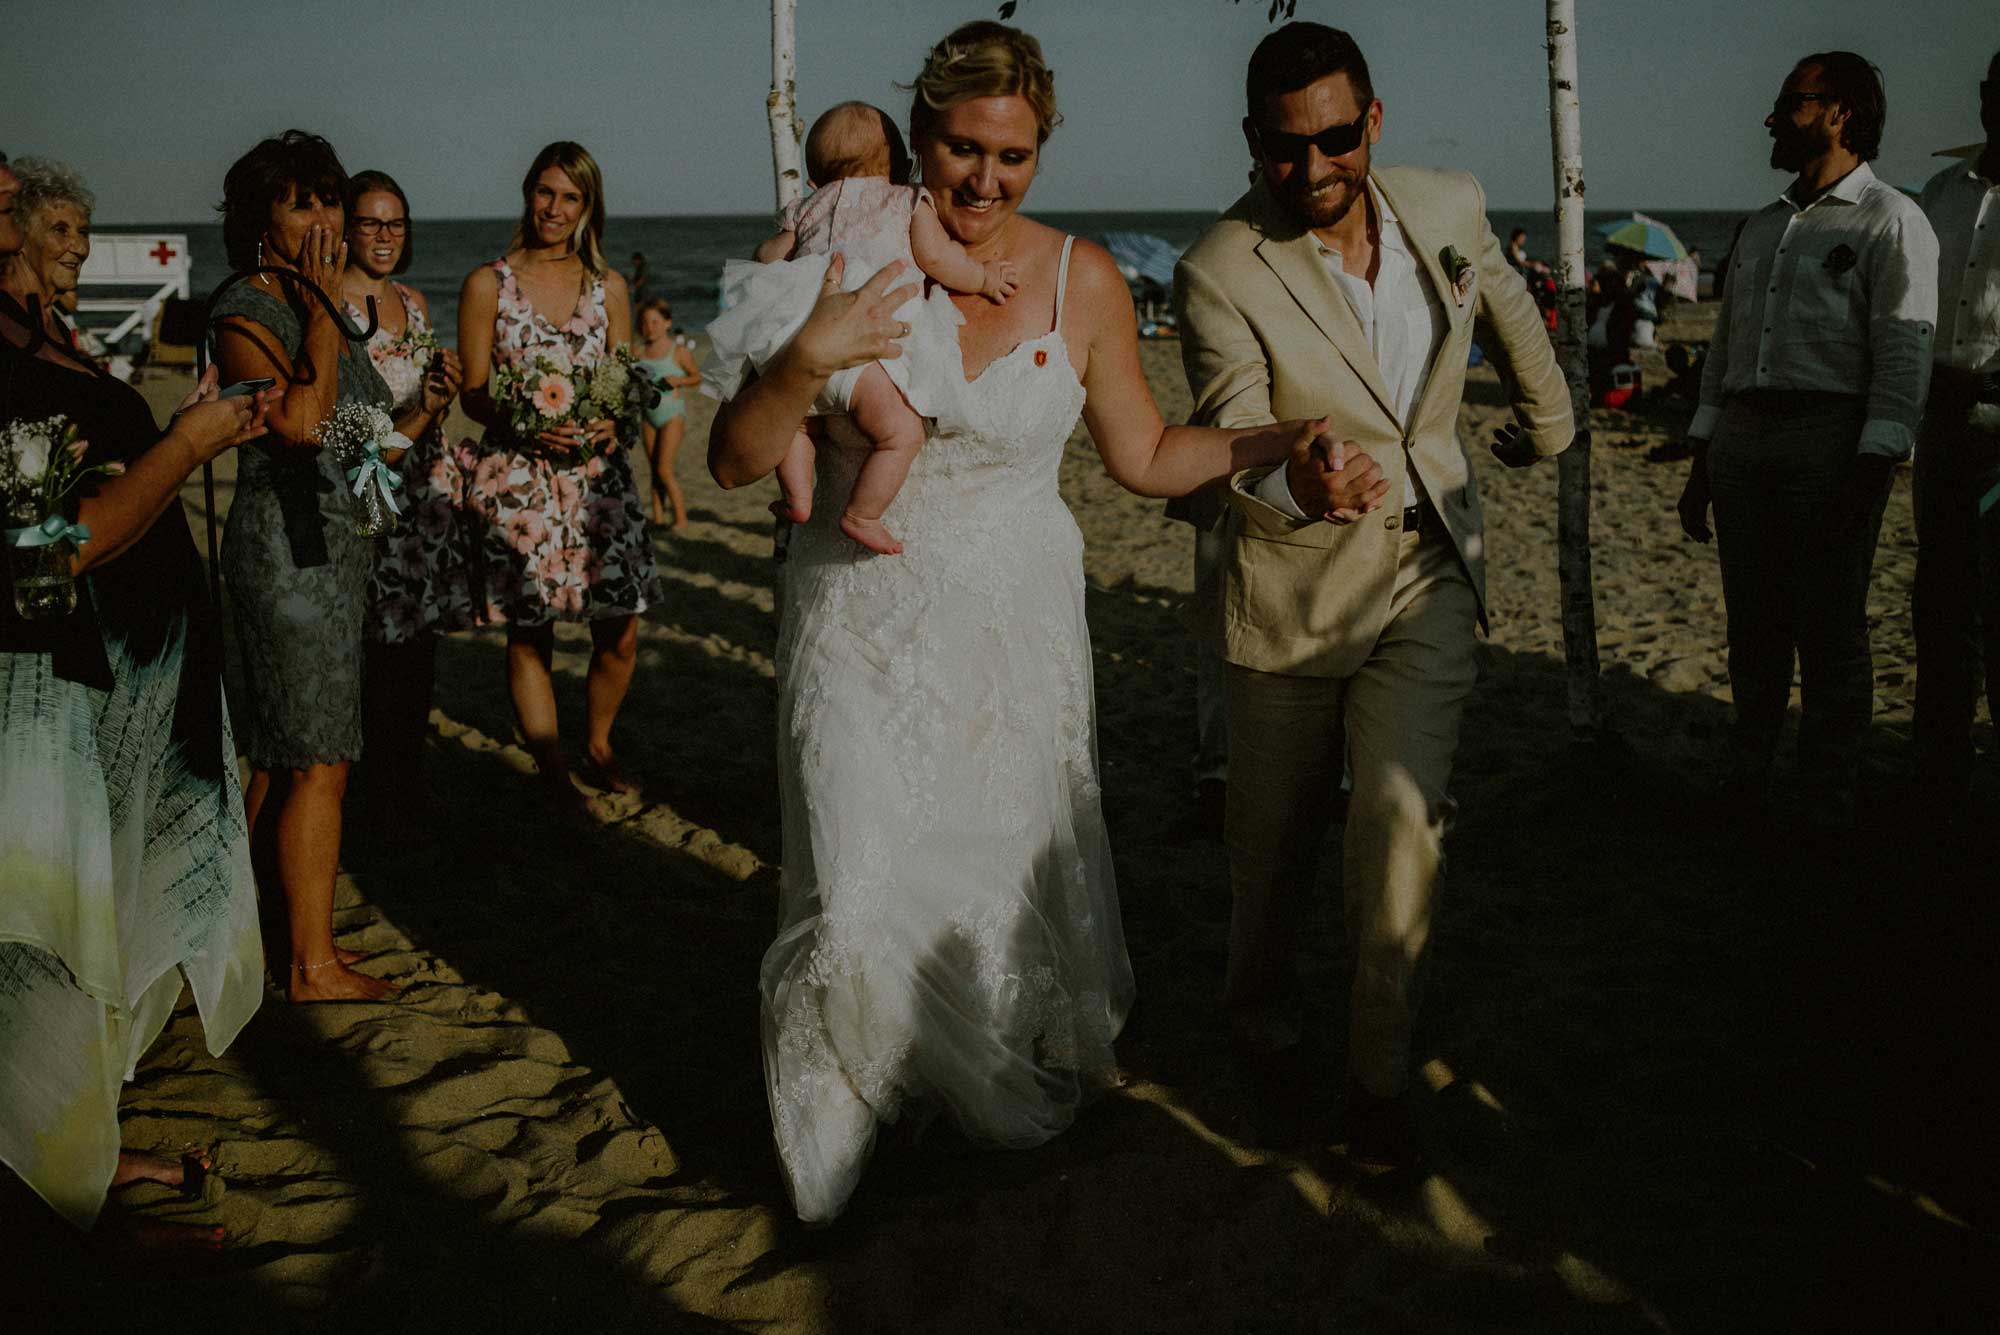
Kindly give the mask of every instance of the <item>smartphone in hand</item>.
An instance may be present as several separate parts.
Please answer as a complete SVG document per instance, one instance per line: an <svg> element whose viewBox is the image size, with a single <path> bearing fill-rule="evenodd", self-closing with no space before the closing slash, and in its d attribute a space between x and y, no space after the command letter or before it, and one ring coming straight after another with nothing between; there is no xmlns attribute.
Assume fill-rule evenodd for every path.
<svg viewBox="0 0 2000 1335"><path fill-rule="evenodd" d="M233 383L219 391L218 400L224 400L247 395L253 395L276 384L275 378L253 378Z"/></svg>

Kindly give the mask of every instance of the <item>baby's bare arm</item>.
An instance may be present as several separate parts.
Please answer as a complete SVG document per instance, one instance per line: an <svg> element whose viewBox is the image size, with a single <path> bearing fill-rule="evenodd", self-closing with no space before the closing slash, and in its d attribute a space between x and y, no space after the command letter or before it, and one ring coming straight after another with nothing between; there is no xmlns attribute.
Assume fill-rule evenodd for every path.
<svg viewBox="0 0 2000 1335"><path fill-rule="evenodd" d="M754 259L761 263L769 263L789 259L796 244L797 237L795 230L785 229L778 232L759 244L754 253Z"/></svg>
<svg viewBox="0 0 2000 1335"><path fill-rule="evenodd" d="M953 291L982 294L999 304L1011 296L1018 284L1011 261L981 262L975 259L945 231L932 206L927 200L920 199L912 215L910 234L912 257L923 272Z"/></svg>

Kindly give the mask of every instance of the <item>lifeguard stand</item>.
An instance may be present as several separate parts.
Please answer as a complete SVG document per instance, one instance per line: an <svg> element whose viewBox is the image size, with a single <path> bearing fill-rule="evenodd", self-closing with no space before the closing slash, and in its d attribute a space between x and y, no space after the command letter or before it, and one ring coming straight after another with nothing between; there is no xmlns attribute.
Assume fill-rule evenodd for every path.
<svg viewBox="0 0 2000 1335"><path fill-rule="evenodd" d="M93 234L91 252L80 273L78 311L81 322L108 347L114 348L137 329L149 336L156 327L162 306L169 298L190 298L191 261L185 233L99 233ZM111 323L91 317L110 317Z"/></svg>

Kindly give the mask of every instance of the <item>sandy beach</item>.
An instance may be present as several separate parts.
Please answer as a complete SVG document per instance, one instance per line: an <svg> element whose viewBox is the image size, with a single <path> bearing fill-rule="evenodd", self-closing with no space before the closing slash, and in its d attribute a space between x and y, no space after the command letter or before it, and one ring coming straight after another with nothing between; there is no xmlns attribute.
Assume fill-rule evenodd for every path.
<svg viewBox="0 0 2000 1335"><path fill-rule="evenodd" d="M1119 1049L1129 1081L1043 1150L988 1153L944 1131L885 1143L844 1220L813 1235L792 1224L771 1153L757 1044L757 965L775 921L779 850L773 747L775 625L769 483L728 494L702 468L709 410L695 408L681 468L693 522L656 542L668 596L642 620L639 670L617 734L645 797L600 797L594 833L558 837L541 818L510 723L499 632L451 637L443 645L427 763L442 819L429 846L394 857L350 840L335 925L407 990L400 1006L290 1007L274 997L226 1057L209 1058L187 1003L124 1095L128 1146L212 1148L216 1168L198 1202L149 1185L128 1194L142 1216L226 1224L230 1247L216 1272L188 1281L105 1270L32 1201L0 1205L33 1321L9 1329L1010 1331L1038 1330L1685 1331L1964 1329L1992 1310L1999 1197L1991 1164L1992 871L1953 870L1912 842L1904 789L1913 677L1909 600L1915 553L1907 469L1890 500L1871 596L1878 701L1864 772L1872 838L1839 864L1734 842L1712 797L1729 700L1716 557L1682 540L1671 513L1685 467L1643 457L1685 423L1684 406L1597 419L1593 455L1596 598L1607 705L1625 747L1575 752L1566 720L1555 542L1555 467L1507 473L1482 454L1493 628L1453 787L1459 804L1417 1046L1419 1112L1434 1170L1419 1181L1363 1179L1337 1154L1258 1149L1217 1013L1229 905L1224 850L1187 830L1194 674L1183 619L1191 582L1191 532L1109 481L1081 429L1068 445L1062 488L1085 534L1105 802L1142 1006ZM1336 1062L1345 1022L1337 857L1327 857L1306 951L1318 1019ZM556 656L565 735L580 735L587 633L564 627ZM1175 342L1144 345L1147 373L1169 421L1189 407ZM1497 378L1484 367L1470 376L1462 432L1483 441L1505 412ZM1713 308L1677 311L1666 337L1700 337Z"/></svg>

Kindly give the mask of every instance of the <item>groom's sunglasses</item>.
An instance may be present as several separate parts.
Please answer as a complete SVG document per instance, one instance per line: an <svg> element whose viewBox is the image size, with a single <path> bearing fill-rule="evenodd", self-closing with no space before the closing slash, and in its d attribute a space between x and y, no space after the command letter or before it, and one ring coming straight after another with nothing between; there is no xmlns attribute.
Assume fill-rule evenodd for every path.
<svg viewBox="0 0 2000 1335"><path fill-rule="evenodd" d="M1260 126L1254 127L1258 142L1266 156L1275 161L1294 162L1304 161L1308 145L1316 146L1325 157L1334 158L1350 153L1361 144L1366 131L1367 115L1366 111L1351 123L1331 125L1312 135L1292 133Z"/></svg>

